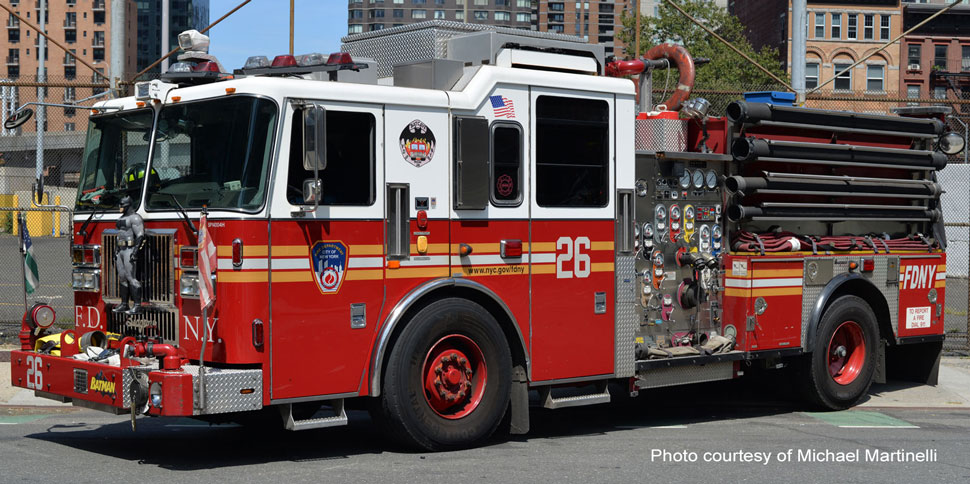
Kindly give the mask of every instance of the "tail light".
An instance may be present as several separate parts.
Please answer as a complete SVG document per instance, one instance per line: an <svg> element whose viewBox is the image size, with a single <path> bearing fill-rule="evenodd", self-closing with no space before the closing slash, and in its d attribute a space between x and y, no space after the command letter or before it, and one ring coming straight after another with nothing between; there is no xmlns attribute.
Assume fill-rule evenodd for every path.
<svg viewBox="0 0 970 484"><path fill-rule="evenodd" d="M255 348L261 348L264 344L264 323L259 319L254 319L252 323L252 328L253 344Z"/></svg>
<svg viewBox="0 0 970 484"><path fill-rule="evenodd" d="M350 54L345 52L340 53L334 53L330 55L326 63L329 65L354 64L352 58Z"/></svg>
<svg viewBox="0 0 970 484"><path fill-rule="evenodd" d="M870 258L867 258L862 260L862 272L873 272L874 270L874 259Z"/></svg>
<svg viewBox="0 0 970 484"><path fill-rule="evenodd" d="M514 258L521 257L523 252L522 242L519 238L515 240L502 240L500 244L500 253L502 258Z"/></svg>

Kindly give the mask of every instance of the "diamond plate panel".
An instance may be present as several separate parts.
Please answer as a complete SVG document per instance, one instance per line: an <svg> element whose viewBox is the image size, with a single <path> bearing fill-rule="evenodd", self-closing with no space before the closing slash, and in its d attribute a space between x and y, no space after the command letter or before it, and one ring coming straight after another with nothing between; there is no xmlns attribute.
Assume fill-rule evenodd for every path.
<svg viewBox="0 0 970 484"><path fill-rule="evenodd" d="M206 414L213 414L257 410L262 408L262 370L224 369L207 367L205 377L206 395L205 399L206 407L201 413ZM192 374L194 386L198 389L199 381L199 367L187 365L182 368ZM240 391L254 389L251 393L244 394Z"/></svg>
<svg viewBox="0 0 970 484"><path fill-rule="evenodd" d="M392 77L394 65L446 58L448 39L473 33L489 31L510 35L578 43L584 43L580 38L567 35L440 20L424 22L346 36L342 40L342 51L351 53L354 57L371 58L378 63L378 77Z"/></svg>
<svg viewBox="0 0 970 484"><path fill-rule="evenodd" d="M721 362L702 366L688 365L669 368L652 369L638 375L637 386L642 389L664 387L696 383L732 379L734 375L734 362Z"/></svg>
<svg viewBox="0 0 970 484"><path fill-rule="evenodd" d="M616 282L615 333L615 376L619 378L632 377L635 373L635 347L634 343L635 333L638 326L637 302L637 281L635 267L636 256L616 256L615 272Z"/></svg>
<svg viewBox="0 0 970 484"><path fill-rule="evenodd" d="M686 151L687 137L687 121L679 119L637 119L635 125L635 149L639 151Z"/></svg>

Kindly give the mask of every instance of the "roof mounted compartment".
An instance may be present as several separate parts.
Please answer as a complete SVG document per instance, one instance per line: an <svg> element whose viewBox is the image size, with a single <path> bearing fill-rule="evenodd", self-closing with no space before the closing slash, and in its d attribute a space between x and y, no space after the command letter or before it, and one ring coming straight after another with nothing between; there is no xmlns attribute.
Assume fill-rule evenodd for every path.
<svg viewBox="0 0 970 484"><path fill-rule="evenodd" d="M342 51L351 53L355 57L366 57L375 59L379 78L394 77L394 66L413 65L438 59L446 59L460 62L465 66L486 64L576 72L602 73L605 51L603 46L590 44L577 37L567 35L440 20L434 20L419 23L347 36L343 38ZM509 55L504 59L500 56L501 52L510 50L521 54Z"/></svg>

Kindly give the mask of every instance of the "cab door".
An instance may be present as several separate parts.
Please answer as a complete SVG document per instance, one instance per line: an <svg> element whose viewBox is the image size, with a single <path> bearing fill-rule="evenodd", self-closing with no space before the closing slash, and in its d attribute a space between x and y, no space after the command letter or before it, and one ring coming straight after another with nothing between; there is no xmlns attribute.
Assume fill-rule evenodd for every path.
<svg viewBox="0 0 970 484"><path fill-rule="evenodd" d="M507 307L514 317L523 338L529 336L529 205L528 126L523 126L529 94L526 87L498 85L475 114L453 116L453 131L455 135L452 172L454 179L452 222L451 226L452 242L451 262L453 275L474 281L494 293ZM463 243L472 249L470 254L462 256L458 251Z"/></svg>
<svg viewBox="0 0 970 484"><path fill-rule="evenodd" d="M614 251L615 225L614 99L613 95L533 87L530 99L532 116L531 123L531 246L530 259L532 319L533 381L543 381L612 374L614 367Z"/></svg>
<svg viewBox="0 0 970 484"><path fill-rule="evenodd" d="M322 190L318 209L303 201L303 181L313 178L313 171L304 165L303 118L301 105L290 103L281 158L277 171L270 234L271 334L271 397L274 401L323 395L360 393L369 352L377 326L383 300L384 236L383 107L379 105L345 104L336 102L308 101L326 109L326 167L319 172Z"/></svg>

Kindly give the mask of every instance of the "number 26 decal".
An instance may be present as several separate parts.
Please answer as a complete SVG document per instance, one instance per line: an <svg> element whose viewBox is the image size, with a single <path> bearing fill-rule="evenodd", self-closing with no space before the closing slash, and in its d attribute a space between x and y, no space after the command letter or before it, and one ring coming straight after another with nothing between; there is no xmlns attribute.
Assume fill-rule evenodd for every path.
<svg viewBox="0 0 970 484"><path fill-rule="evenodd" d="M556 259L556 277L562 279L575 278L585 278L589 277L591 265L590 258L588 252L591 246L590 238L586 237L577 237L574 242L572 238L563 236L559 238L556 243L557 258ZM574 261L572 270L567 270L563 268L563 262ZM566 252L560 253L561 249Z"/></svg>
<svg viewBox="0 0 970 484"><path fill-rule="evenodd" d="M27 369L26 376L27 389L32 389L39 390L43 389L42 360L41 356L28 356L26 360Z"/></svg>

